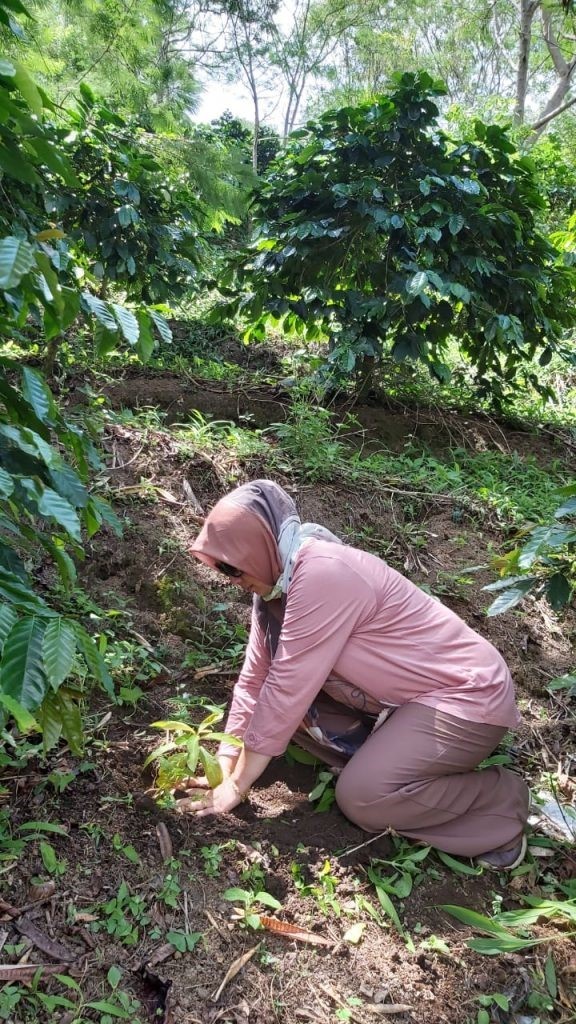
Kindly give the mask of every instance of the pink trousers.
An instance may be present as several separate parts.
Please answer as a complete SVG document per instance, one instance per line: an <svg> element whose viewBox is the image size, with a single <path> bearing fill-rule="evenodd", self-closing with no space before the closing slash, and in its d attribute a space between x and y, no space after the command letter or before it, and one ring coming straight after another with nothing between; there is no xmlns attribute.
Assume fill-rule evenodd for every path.
<svg viewBox="0 0 576 1024"><path fill-rule="evenodd" d="M507 731L502 727L470 722L417 703L409 703L398 708L363 744L347 763L326 751L298 731L294 740L328 763L343 768L336 784L336 801L346 817L368 832L380 832L389 827L402 834L452 854L470 857L509 845L520 837L528 818L529 791L520 775L500 766L474 771L480 762L491 754ZM340 705L339 713L345 716L348 710Z"/></svg>

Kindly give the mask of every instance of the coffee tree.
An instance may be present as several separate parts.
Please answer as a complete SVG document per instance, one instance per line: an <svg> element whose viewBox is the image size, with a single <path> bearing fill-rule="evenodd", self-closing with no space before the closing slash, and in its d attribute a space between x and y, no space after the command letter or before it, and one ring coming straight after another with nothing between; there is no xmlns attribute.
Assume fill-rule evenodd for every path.
<svg viewBox="0 0 576 1024"><path fill-rule="evenodd" d="M263 338L267 325L279 323L308 341L328 339L331 361L350 373L390 352L396 360L421 359L438 379L447 380L446 349L453 338L474 368L480 388L501 400L522 375L545 395L534 358L544 367L563 346L564 331L576 322L576 272L538 229L536 215L542 204L530 159L518 156L504 128L476 123L477 142L455 143L439 126L436 99L445 90L425 73L396 75L391 93L361 105L330 111L294 134L254 198L255 242L230 268L222 283L229 293L223 316L242 314L248 321L247 338Z"/></svg>

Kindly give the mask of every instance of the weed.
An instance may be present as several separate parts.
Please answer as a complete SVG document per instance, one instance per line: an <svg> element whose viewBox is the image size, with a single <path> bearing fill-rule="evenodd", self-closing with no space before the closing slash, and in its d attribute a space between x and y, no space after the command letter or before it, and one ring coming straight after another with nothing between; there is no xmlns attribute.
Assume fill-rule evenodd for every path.
<svg viewBox="0 0 576 1024"><path fill-rule="evenodd" d="M120 835L117 832L112 839L112 845L114 850L123 854L124 856L130 863L140 865L141 863L140 857L132 844L124 842Z"/></svg>
<svg viewBox="0 0 576 1024"><path fill-rule="evenodd" d="M200 851L203 859L203 866L204 874L209 877L217 877L220 871L223 857L223 851L234 846L234 840L220 844L212 844L208 846L203 846Z"/></svg>
<svg viewBox="0 0 576 1024"><path fill-rule="evenodd" d="M322 770L318 773L316 785L308 795L309 802L316 803L315 809L317 813L326 811L332 806L335 801L335 775L331 772L326 770Z"/></svg>
<svg viewBox="0 0 576 1024"><path fill-rule="evenodd" d="M157 894L157 898L167 906L177 910L179 903L179 898L182 892L178 876L180 865L179 861L172 859L167 861L165 866L169 868L168 872L164 877L162 884Z"/></svg>
<svg viewBox="0 0 576 1024"><path fill-rule="evenodd" d="M95 932L104 931L126 946L133 946L137 944L140 938L140 929L146 929L151 920L145 901L142 897L131 893L127 883L123 881L120 885L116 896L104 904L92 906L91 912L99 914L99 920L90 924L90 929Z"/></svg>
<svg viewBox="0 0 576 1024"><path fill-rule="evenodd" d="M476 997L476 1001L481 1005L478 1011L476 1024L490 1024L493 1019L493 1014L489 1012L489 1008L493 1006L502 1010L507 1014L509 1010L509 999L503 993L493 993L489 994L484 994Z"/></svg>
<svg viewBox="0 0 576 1024"><path fill-rule="evenodd" d="M192 952L197 944L203 937L203 933L199 932L190 933L185 931L177 930L171 930L166 934L166 939L179 953Z"/></svg>
<svg viewBox="0 0 576 1024"><path fill-rule="evenodd" d="M336 892L339 881L332 873L331 861L327 859L318 873L316 882L308 883L304 878L302 866L296 862L291 862L290 869L296 890L304 897L309 896L315 900L322 913L326 915L331 912L338 918L341 914L341 906L336 897Z"/></svg>

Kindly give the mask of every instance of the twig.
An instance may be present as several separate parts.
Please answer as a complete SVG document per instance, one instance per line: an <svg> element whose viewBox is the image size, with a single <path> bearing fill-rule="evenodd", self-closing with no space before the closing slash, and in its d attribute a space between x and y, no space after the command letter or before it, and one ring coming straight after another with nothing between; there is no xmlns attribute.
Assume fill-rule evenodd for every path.
<svg viewBox="0 0 576 1024"><path fill-rule="evenodd" d="M339 858L346 856L357 851L386 836L395 834L394 830L387 828L387 829L362 843L350 848L346 849L342 853L338 854Z"/></svg>

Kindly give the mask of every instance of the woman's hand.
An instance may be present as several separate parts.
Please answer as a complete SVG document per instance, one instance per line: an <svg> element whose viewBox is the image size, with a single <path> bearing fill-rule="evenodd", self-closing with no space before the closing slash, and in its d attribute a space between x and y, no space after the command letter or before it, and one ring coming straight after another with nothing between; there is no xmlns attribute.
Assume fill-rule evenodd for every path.
<svg viewBox="0 0 576 1024"><path fill-rule="evenodd" d="M243 795L234 781L229 777L224 779L220 785L196 798L187 798L176 801L176 810L180 813L192 813L200 817L212 814L221 814L229 812L241 803L243 799Z"/></svg>
<svg viewBox="0 0 576 1024"><path fill-rule="evenodd" d="M206 776L189 777L179 784L178 788L185 791L201 789L209 789L211 788ZM238 759L237 756L222 755L217 758L222 771L223 782L232 775Z"/></svg>

